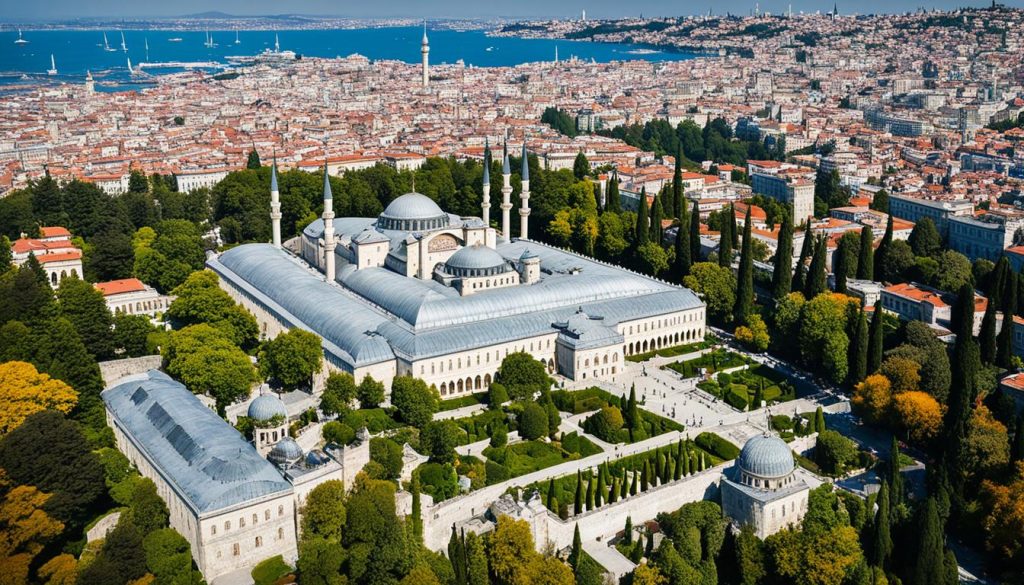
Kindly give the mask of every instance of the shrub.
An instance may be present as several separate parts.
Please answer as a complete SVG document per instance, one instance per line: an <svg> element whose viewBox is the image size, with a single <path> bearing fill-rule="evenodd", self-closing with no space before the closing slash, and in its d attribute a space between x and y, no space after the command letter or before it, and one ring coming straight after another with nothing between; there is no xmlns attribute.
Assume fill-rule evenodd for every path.
<svg viewBox="0 0 1024 585"><path fill-rule="evenodd" d="M732 406L740 410L745 410L747 406L747 400L737 393L737 385L730 386L730 390L725 397L725 401ZM745 394L745 387L739 386L743 388Z"/></svg>
<svg viewBox="0 0 1024 585"><path fill-rule="evenodd" d="M347 445L353 442L355 438L355 430L351 427L341 422L335 421L329 421L323 427L322 434L324 439L329 442L332 442L338 445Z"/></svg>
<svg viewBox="0 0 1024 585"><path fill-rule="evenodd" d="M419 467L417 471L420 481L421 488L423 492L431 495L436 502L453 497L458 491L458 482L455 470L451 465L428 462Z"/></svg>
<svg viewBox="0 0 1024 585"><path fill-rule="evenodd" d="M266 559L257 564L251 571L251 575L256 585L273 585L276 581L293 572L293 568L283 561L281 554L273 557Z"/></svg>
<svg viewBox="0 0 1024 585"><path fill-rule="evenodd" d="M583 425L584 429L588 432L601 439L608 442L618 442L617 435L619 430L623 427L624 421L621 411L616 406L604 406L596 413L585 420Z"/></svg>
<svg viewBox="0 0 1024 585"><path fill-rule="evenodd" d="M490 460L485 463L486 485L493 485L510 479L511 473L508 468L500 464Z"/></svg>
<svg viewBox="0 0 1024 585"><path fill-rule="evenodd" d="M490 446L494 448L500 448L507 445L508 437L507 431L503 425L496 425L491 434Z"/></svg>
<svg viewBox="0 0 1024 585"><path fill-rule="evenodd" d="M731 460L738 457L740 453L740 449L728 441L718 436L708 432L702 432L694 440L697 446L724 460Z"/></svg>
<svg viewBox="0 0 1024 585"><path fill-rule="evenodd" d="M491 385L488 391L488 403L491 409L500 409L502 404L503 404L509 400L508 392L504 385L495 381Z"/></svg>
<svg viewBox="0 0 1024 585"><path fill-rule="evenodd" d="M850 463L854 463L857 459L857 449L854 442L835 431L827 430L819 433L814 453L814 460L825 473L834 475L842 473Z"/></svg>
<svg viewBox="0 0 1024 585"><path fill-rule="evenodd" d="M523 411L520 415L518 424L520 436L527 440L535 440L548 434L548 417L544 408L535 402L529 402L523 407Z"/></svg>

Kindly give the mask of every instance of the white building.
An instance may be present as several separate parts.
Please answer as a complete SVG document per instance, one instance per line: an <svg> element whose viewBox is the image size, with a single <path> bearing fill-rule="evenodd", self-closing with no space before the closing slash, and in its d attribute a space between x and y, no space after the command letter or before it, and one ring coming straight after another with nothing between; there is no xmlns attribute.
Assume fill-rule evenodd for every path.
<svg viewBox="0 0 1024 585"><path fill-rule="evenodd" d="M180 171L174 175L177 182L178 191L185 193L193 191L202 188L211 188L226 177L229 171L228 169L222 169L218 170L202 170Z"/></svg>
<svg viewBox="0 0 1024 585"><path fill-rule="evenodd" d="M756 535L762 539L789 526L795 526L799 524L807 510L810 486L794 473L796 468L791 450L783 440L777 437L766 434L753 437L747 441L733 467L725 472L721 486L723 513L737 524L752 526Z"/></svg>
<svg viewBox="0 0 1024 585"><path fill-rule="evenodd" d="M109 309L113 314L124 313L134 315L144 315L153 316L166 310L175 297L161 295L158 291L135 278L130 278L94 284L96 288L102 293Z"/></svg>
<svg viewBox="0 0 1024 585"><path fill-rule="evenodd" d="M46 273L51 286L56 288L64 277L73 275L79 278L83 278L82 251L71 242L71 233L64 227L40 227L40 238L29 238L23 237L13 242L11 246L13 262L16 266L20 266L27 262L30 256L34 256Z"/></svg>

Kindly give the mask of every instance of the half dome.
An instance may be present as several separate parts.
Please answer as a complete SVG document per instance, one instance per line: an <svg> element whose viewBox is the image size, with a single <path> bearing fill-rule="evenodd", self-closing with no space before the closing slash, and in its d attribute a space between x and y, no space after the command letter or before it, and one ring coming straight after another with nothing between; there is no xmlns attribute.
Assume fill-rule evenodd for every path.
<svg viewBox="0 0 1024 585"><path fill-rule="evenodd" d="M741 471L753 476L772 479L779 478L789 475L794 469L794 460L789 446L779 437L758 435L748 440L744 446L739 457L738 462Z"/></svg>
<svg viewBox="0 0 1024 585"><path fill-rule="evenodd" d="M378 218L377 227L381 229L404 231L418 231L442 228L448 223L448 216L433 200L423 194L412 192L403 195L392 201Z"/></svg>

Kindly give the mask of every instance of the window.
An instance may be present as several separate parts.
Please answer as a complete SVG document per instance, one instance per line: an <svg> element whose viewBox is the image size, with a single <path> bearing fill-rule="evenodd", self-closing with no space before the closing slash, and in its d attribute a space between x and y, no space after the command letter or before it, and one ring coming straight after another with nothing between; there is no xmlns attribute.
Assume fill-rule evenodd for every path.
<svg viewBox="0 0 1024 585"><path fill-rule="evenodd" d="M240 552L240 546L237 542L232 545L232 552L233 556L239 556Z"/></svg>
<svg viewBox="0 0 1024 585"><path fill-rule="evenodd" d="M268 509L266 510L265 511L265 516L264 514L265 520L270 520L271 514L269 509Z"/></svg>
<svg viewBox="0 0 1024 585"><path fill-rule="evenodd" d="M231 526L231 522L229 520L224 522L224 529L225 531L230 530Z"/></svg>
<svg viewBox="0 0 1024 585"><path fill-rule="evenodd" d="M283 526L278 528L277 539L279 540L283 540L284 538L284 530Z"/></svg>
<svg viewBox="0 0 1024 585"><path fill-rule="evenodd" d="M256 525L258 522L258 515L255 513L253 513L252 516L252 521L253 525Z"/></svg>
<svg viewBox="0 0 1024 585"><path fill-rule="evenodd" d="M215 523L214 525L211 525L211 535L214 536L217 534L217 531Z"/></svg>
<svg viewBox="0 0 1024 585"><path fill-rule="evenodd" d="M243 528L246 526L244 517L240 517L239 520L239 528Z"/></svg>
<svg viewBox="0 0 1024 585"><path fill-rule="evenodd" d="M284 507L283 505L279 505L278 512L278 516L283 516L284 514Z"/></svg>
<svg viewBox="0 0 1024 585"><path fill-rule="evenodd" d="M262 545L262 537L258 536L256 537L255 538L255 548L260 548Z"/></svg>

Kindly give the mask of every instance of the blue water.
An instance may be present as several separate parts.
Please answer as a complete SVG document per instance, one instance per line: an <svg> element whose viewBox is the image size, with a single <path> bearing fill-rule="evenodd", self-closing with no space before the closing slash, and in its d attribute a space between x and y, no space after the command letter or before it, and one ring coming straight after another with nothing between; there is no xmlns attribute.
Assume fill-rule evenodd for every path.
<svg viewBox="0 0 1024 585"><path fill-rule="evenodd" d="M0 84L20 84L36 82L82 82L88 69L101 85L116 82L123 84L120 89L128 88L127 57L134 66L142 62L167 62L174 61L227 63L226 56L254 55L273 47L275 34L279 35L281 49L312 57L338 57L357 53L374 60L385 59L416 63L420 61L421 27L400 27L334 30L238 31L239 44L235 44L235 31L210 31L217 47L205 48L206 32L200 31L124 30L127 53L121 50L121 30L106 30L109 46L117 50L109 52L103 49L103 30L78 31L22 31L27 44L15 44L17 31L0 31ZM553 60L557 45L560 59L572 57L601 62L635 59L655 61L694 59L695 53L647 52L640 46L576 41L487 37L482 31L429 30L431 63L453 63L460 59L470 66L510 66L522 63ZM46 76L52 52L59 74L54 77ZM157 74L181 70L151 69L149 73ZM181 42L170 42L170 38L182 38ZM148 56L143 45L148 40Z"/></svg>

